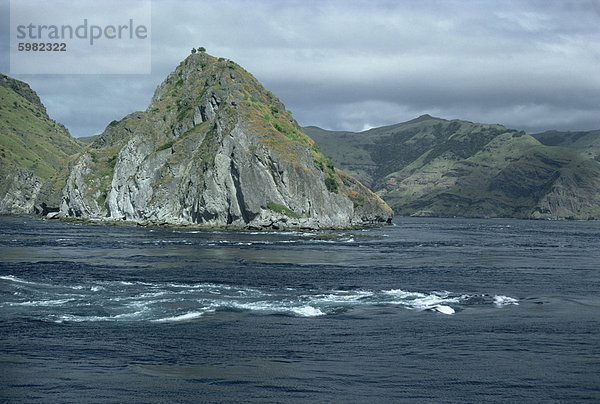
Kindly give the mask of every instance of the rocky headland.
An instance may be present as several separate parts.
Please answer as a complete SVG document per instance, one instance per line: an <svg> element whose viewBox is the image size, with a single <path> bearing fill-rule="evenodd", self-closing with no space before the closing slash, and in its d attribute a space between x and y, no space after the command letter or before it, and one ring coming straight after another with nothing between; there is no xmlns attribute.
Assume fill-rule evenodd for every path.
<svg viewBox="0 0 600 404"><path fill-rule="evenodd" d="M70 170L62 195L59 216L97 220L118 221L148 224L194 225L213 228L245 229L330 228L345 228L392 221L392 211L385 202L352 177L337 169L321 152L313 140L306 136L281 101L268 91L249 73L234 62L199 52L189 56L158 86L148 108L112 122L78 159Z"/></svg>

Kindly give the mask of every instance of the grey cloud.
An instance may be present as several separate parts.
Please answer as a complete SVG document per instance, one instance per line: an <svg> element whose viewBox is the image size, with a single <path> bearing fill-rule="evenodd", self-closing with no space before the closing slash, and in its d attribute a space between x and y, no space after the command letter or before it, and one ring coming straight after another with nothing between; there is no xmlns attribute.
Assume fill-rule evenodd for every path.
<svg viewBox="0 0 600 404"><path fill-rule="evenodd" d="M280 1L274 0L178 1L153 1L152 42L152 74L147 76L81 76L17 77L29 82L38 91L53 117L67 125L76 137L101 131L108 122L147 105L155 88L194 47L205 46L211 54L235 60L281 98L302 125L318 125L329 129L354 130L400 122L427 113L445 118L457 118L503 124L510 127L538 131L557 128L579 130L600 128L600 76L595 73L600 60L599 6L594 1L502 1L486 2L440 1ZM3 71L7 71L6 63L0 62Z"/></svg>
<svg viewBox="0 0 600 404"><path fill-rule="evenodd" d="M25 78L38 93L45 105L50 116L57 121L65 124L74 136L88 136L101 133L110 121L120 119L127 114L139 110L144 110L149 102L155 87L154 83L142 79L147 76L136 75L124 76L120 75L110 76L103 76L100 80L97 75L75 75L59 76L32 76Z"/></svg>

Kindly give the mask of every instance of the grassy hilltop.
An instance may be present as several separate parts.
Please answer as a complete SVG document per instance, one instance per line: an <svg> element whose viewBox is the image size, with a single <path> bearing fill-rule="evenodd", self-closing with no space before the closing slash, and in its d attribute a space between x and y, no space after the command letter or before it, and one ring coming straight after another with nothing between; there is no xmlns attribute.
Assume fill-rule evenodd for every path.
<svg viewBox="0 0 600 404"><path fill-rule="evenodd" d="M83 144L71 136L65 127L51 119L36 93L25 83L11 78L5 75L0 75L0 157L3 163L27 169L43 180L47 180L55 174L60 166L71 156L75 155L83 149Z"/></svg>

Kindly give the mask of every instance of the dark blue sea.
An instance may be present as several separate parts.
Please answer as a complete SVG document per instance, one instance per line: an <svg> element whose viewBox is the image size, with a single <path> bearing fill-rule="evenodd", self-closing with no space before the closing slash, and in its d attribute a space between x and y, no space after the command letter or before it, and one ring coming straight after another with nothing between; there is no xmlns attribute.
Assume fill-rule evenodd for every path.
<svg viewBox="0 0 600 404"><path fill-rule="evenodd" d="M75 402L236 402L436 403L525 402L600 402L600 222L396 218L393 226L351 231L261 233L204 231L65 223L25 217L0 217L0 402L70 403Z"/></svg>

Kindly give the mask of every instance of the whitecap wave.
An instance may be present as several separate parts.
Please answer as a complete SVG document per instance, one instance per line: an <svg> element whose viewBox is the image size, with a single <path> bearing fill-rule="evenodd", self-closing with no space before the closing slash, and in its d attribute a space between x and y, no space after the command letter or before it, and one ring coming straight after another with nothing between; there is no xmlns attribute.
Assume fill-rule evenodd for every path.
<svg viewBox="0 0 600 404"><path fill-rule="evenodd" d="M450 315L451 315L455 314L455 310L451 307L446 305L437 305L433 307L433 310L437 311L443 314Z"/></svg>
<svg viewBox="0 0 600 404"><path fill-rule="evenodd" d="M53 322L57 323L74 322L80 323L78 322L91 322L110 321L114 321L114 318L110 317L102 316L84 316L68 314L64 314L57 316L50 316L50 318L54 318Z"/></svg>
<svg viewBox="0 0 600 404"><path fill-rule="evenodd" d="M292 308L292 312L300 316L305 317L311 317L322 316L326 314L326 313L317 308L310 306L307 305L302 307Z"/></svg>
<svg viewBox="0 0 600 404"><path fill-rule="evenodd" d="M407 291L400 289L390 289L382 292L393 299L388 301L391 304L401 305L413 310L422 311L428 310L450 315L455 314L455 310L448 304L460 304L468 299L470 295L458 295L454 296L449 292L445 291L441 292L435 291L427 293Z"/></svg>
<svg viewBox="0 0 600 404"><path fill-rule="evenodd" d="M163 318L152 320L154 322L164 323L169 322L179 322L188 321L200 318L206 314L206 312L192 311L194 312L189 312L184 314L170 317Z"/></svg>
<svg viewBox="0 0 600 404"><path fill-rule="evenodd" d="M38 283L34 282L32 282L21 279L12 275L8 275L6 276L0 276L0 279L5 280L6 280L17 283L28 284L34 285Z"/></svg>
<svg viewBox="0 0 600 404"><path fill-rule="evenodd" d="M266 288L204 282L205 283L147 282L123 280L100 281L71 285L49 285L32 282L7 274L0 279L11 282L5 288L0 307L3 311L14 310L16 315L25 315L62 322L111 321L138 321L173 322L193 320L214 312L246 312L264 315L281 314L302 317L312 317L334 315L365 307L382 307L433 312L448 315L459 313L468 307L500 307L519 304L517 299L505 295L471 294L459 294L447 291L414 291L397 288L378 290L368 289L346 290L306 290L296 287Z"/></svg>
<svg viewBox="0 0 600 404"><path fill-rule="evenodd" d="M340 292L326 294L322 295L316 295L312 301L321 301L327 303L341 304L348 303L354 303L374 296L376 293L369 291L355 291L351 293L346 291L338 291Z"/></svg>
<svg viewBox="0 0 600 404"><path fill-rule="evenodd" d="M244 311L255 312L260 312L276 314L290 314L302 317L313 317L327 315L321 309L310 305L306 305L301 302L281 301L259 301L250 303L238 302L223 302L221 308L232 308Z"/></svg>
<svg viewBox="0 0 600 404"><path fill-rule="evenodd" d="M498 307L503 307L509 305L519 305L518 301L519 300L508 296L500 295L495 295L493 300L494 304Z"/></svg>
<svg viewBox="0 0 600 404"><path fill-rule="evenodd" d="M4 302L0 304L2 306L30 306L35 307L35 306L39 307L44 306L61 306L69 302L73 301L73 299L59 299L55 300L45 300L33 301L11 302Z"/></svg>

